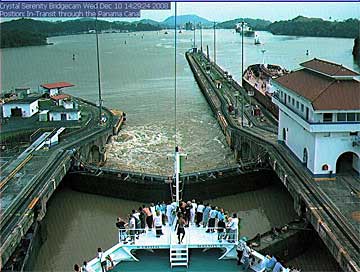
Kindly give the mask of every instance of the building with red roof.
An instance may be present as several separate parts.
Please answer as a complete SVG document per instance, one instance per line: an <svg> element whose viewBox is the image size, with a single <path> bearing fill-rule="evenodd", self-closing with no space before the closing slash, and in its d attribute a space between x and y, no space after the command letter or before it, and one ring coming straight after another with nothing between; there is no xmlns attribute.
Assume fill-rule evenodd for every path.
<svg viewBox="0 0 360 272"><path fill-rule="evenodd" d="M63 88L66 88L76 86L71 83L65 82L57 82L55 83L49 83L40 85L43 89L45 94L46 93L50 95L48 96L53 96L59 94Z"/></svg>
<svg viewBox="0 0 360 272"><path fill-rule="evenodd" d="M272 98L274 103L279 107L279 117L278 140L284 143L308 169L312 172L315 177L331 177L340 172L353 173L360 173L360 74L342 65L316 58L300 64L302 68L273 80L272 84L276 90L276 95Z"/></svg>

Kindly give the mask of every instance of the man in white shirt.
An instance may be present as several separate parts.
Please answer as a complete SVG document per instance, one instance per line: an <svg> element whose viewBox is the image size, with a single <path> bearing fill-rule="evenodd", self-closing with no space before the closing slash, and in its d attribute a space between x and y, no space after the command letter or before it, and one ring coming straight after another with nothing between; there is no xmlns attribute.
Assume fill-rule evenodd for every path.
<svg viewBox="0 0 360 272"><path fill-rule="evenodd" d="M197 202L196 204L195 199L193 199L192 202L192 207L190 211L190 221L193 226L195 223L195 217L197 209Z"/></svg>

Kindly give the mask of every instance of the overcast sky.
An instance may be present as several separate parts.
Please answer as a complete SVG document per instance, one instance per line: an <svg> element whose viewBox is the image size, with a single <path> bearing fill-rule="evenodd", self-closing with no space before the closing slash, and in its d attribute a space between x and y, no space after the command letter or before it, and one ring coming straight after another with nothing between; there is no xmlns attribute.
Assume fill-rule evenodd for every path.
<svg viewBox="0 0 360 272"><path fill-rule="evenodd" d="M317 3L312 2L308 3L304 2L292 3L287 2L283 3L275 2L271 3L227 2L195 2L191 3L185 2L181 2L177 4L178 8L178 15L185 14L195 14L210 20L223 21L242 17L259 18L266 19L272 21L288 19L291 19L299 15L310 17L317 17L325 19L342 20L349 18L360 18L360 6L359 2ZM174 8L170 11L142 11L142 18L147 18L159 21L163 20L174 14Z"/></svg>

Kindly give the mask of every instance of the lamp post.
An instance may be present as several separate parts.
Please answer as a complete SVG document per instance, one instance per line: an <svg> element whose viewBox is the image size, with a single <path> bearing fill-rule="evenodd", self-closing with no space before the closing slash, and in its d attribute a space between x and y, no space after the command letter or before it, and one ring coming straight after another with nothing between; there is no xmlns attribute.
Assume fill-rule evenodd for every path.
<svg viewBox="0 0 360 272"><path fill-rule="evenodd" d="M244 24L245 24L243 20L241 23L241 31L242 43L241 55L242 59L241 74L241 86L243 86L243 81L242 81L244 69ZM244 127L244 95L242 98L242 113L241 122L241 126Z"/></svg>
<svg viewBox="0 0 360 272"><path fill-rule="evenodd" d="M202 25L200 22L200 34L201 48L201 53L203 53L203 48L202 33Z"/></svg>
<svg viewBox="0 0 360 272"><path fill-rule="evenodd" d="M214 42L214 64L216 64L216 23L214 20L213 28L213 32L214 40L213 38Z"/></svg>
<svg viewBox="0 0 360 272"><path fill-rule="evenodd" d="M195 41L196 37L196 24L194 21L194 30L193 37L194 41L193 48L197 47L196 46L196 39Z"/></svg>

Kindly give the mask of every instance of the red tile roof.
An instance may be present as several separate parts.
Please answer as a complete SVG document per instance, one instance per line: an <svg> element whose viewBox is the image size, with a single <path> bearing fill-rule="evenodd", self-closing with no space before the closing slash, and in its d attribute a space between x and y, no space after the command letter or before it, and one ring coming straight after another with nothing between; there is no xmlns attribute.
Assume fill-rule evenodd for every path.
<svg viewBox="0 0 360 272"><path fill-rule="evenodd" d="M51 96L51 99L56 100L60 100L70 98L71 96L67 94L58 94L60 95Z"/></svg>
<svg viewBox="0 0 360 272"><path fill-rule="evenodd" d="M302 69L275 79L274 80L281 85L307 99L311 102L315 110L360 110L360 82L355 80L338 80L317 74L306 69Z"/></svg>
<svg viewBox="0 0 360 272"><path fill-rule="evenodd" d="M302 66L306 68L314 70L327 75L330 76L359 76L360 74L345 67L341 65L327 61L314 58L314 59L311 60L300 64Z"/></svg>
<svg viewBox="0 0 360 272"><path fill-rule="evenodd" d="M73 84L66 82L58 82L56 83L42 84L41 86L46 89L57 89L62 88L75 86Z"/></svg>

